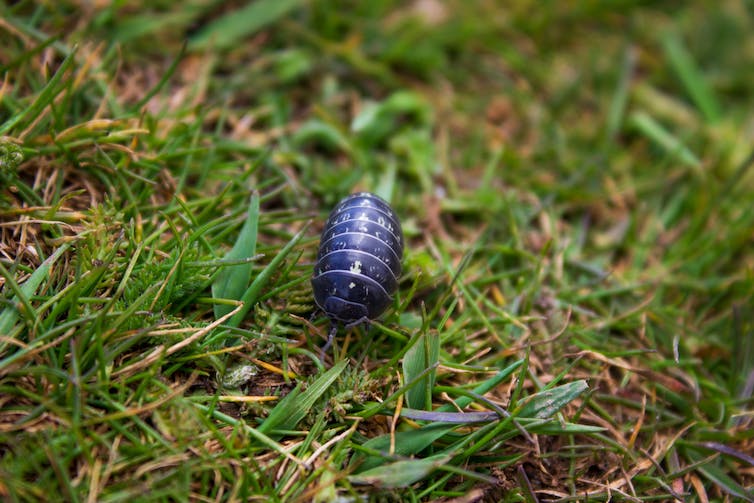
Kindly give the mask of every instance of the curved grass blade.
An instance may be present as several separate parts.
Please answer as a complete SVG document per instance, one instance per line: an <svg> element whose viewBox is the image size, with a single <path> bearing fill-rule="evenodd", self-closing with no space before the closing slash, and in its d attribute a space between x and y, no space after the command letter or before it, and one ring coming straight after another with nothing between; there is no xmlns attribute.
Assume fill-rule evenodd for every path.
<svg viewBox="0 0 754 503"><path fill-rule="evenodd" d="M318 378L302 392L300 384L274 407L267 418L256 430L266 434L275 430L293 430L302 419L308 414L310 410L344 370L348 361L341 361Z"/></svg>
<svg viewBox="0 0 754 503"><path fill-rule="evenodd" d="M406 487L429 475L432 471L448 462L452 457L448 455L435 455L423 459L403 460L381 466L376 467L358 474L349 476L349 481L355 484L368 484L384 488L397 488Z"/></svg>
<svg viewBox="0 0 754 503"><path fill-rule="evenodd" d="M754 468L754 456L733 448L721 443L712 441L707 441L694 444L705 449L716 451L722 454L736 458L740 461L748 464Z"/></svg>
<svg viewBox="0 0 754 503"><path fill-rule="evenodd" d="M750 489L743 487L722 469L712 462L708 462L700 464L696 469L702 476L717 486L723 491L740 500L754 503L754 492ZM690 447L686 449L687 456L692 463L697 463L703 459L702 455L695 449ZM720 449L712 449L719 451Z"/></svg>
<svg viewBox="0 0 754 503"><path fill-rule="evenodd" d="M400 431L395 434L395 448L392 454L396 456L409 456L417 454L443 436L457 427L458 425L443 423L434 423L415 430ZM370 439L362 445L363 448L382 453L385 455L367 455L361 452L355 454L349 464L349 468L355 468L355 474L370 470L385 463L389 456L388 451L391 444L391 436L387 434Z"/></svg>
<svg viewBox="0 0 754 503"><path fill-rule="evenodd" d="M536 393L526 398L523 403L515 414L516 417L525 418L537 418L544 419L552 417L566 405L576 399L589 389L585 380L579 380Z"/></svg>
<svg viewBox="0 0 754 503"><path fill-rule="evenodd" d="M404 382L408 383L413 381L428 368L435 367L406 392L406 399L409 406L416 409L431 410L432 396L436 375L436 367L439 361L439 338L437 334L424 333L419 336L420 340L413 344L404 356L403 363Z"/></svg>
<svg viewBox="0 0 754 503"><path fill-rule="evenodd" d="M253 264L249 262L240 264L225 266L218 274L212 286L212 295L214 299L227 299L240 300L249 284L251 277ZM246 220L233 247L224 258L228 260L237 260L248 259L255 256L258 231L260 195L255 191L251 197ZM215 319L218 319L232 310L233 306L221 304L214 304Z"/></svg>
<svg viewBox="0 0 754 503"><path fill-rule="evenodd" d="M22 111L13 116L0 126L0 136L3 136L16 127L21 127L22 121L28 118L30 123L36 119L48 105L50 105L61 92L65 89L65 85L60 85L64 77L75 61L76 47L68 54L52 77L40 92L34 101Z"/></svg>
<svg viewBox="0 0 754 503"><path fill-rule="evenodd" d="M720 117L720 107L713 93L707 84L698 66L678 36L670 31L661 40L666 57L688 93L708 123L713 123L718 121Z"/></svg>
<svg viewBox="0 0 754 503"><path fill-rule="evenodd" d="M273 439L261 432L258 428L254 428L247 424L242 419L237 419L205 405L197 403L192 403L193 407L197 408L210 415L216 419L234 427L240 427L261 444L300 465L300 461L296 458L282 446Z"/></svg>
<svg viewBox="0 0 754 503"><path fill-rule="evenodd" d="M489 379L477 385L472 391L474 395L484 395L493 389L505 380L524 364L524 359L519 359L501 370ZM457 407L462 408L466 407L471 404L474 400L472 396L462 396L455 399L455 403ZM454 406L448 403L439 407L436 411L443 412L455 410Z"/></svg>
<svg viewBox="0 0 754 503"><path fill-rule="evenodd" d="M240 41L281 18L296 7L301 4L303 0L260 0L250 2L243 8L231 11L212 22L189 41L189 50L200 50L209 48L226 49L240 43Z"/></svg>
<svg viewBox="0 0 754 503"><path fill-rule="evenodd" d="M22 305L27 315L36 318L35 312L30 303L29 297L35 293L40 285L49 275L50 270L54 262L68 249L70 245L65 244L60 247L37 268L22 285L18 285L14 280L9 271L0 262L0 273L5 279L8 286L16 295L9 300L12 302L17 302ZM0 334L8 334L16 323L19 315L19 310L14 308L5 308L0 315ZM5 345L0 346L0 353Z"/></svg>
<svg viewBox="0 0 754 503"><path fill-rule="evenodd" d="M273 259L259 274L245 292L241 298L243 305L239 312L230 319L227 325L234 328L239 326L240 323L259 298L263 289L267 284L274 273L278 270L281 263L287 256L304 235L310 223L306 223L302 229L290 240Z"/></svg>
<svg viewBox="0 0 754 503"><path fill-rule="evenodd" d="M446 412L428 411L406 408L402 408L400 412L401 417L417 420L430 421L439 423L462 424L484 423L500 419L502 416L495 412Z"/></svg>
<svg viewBox="0 0 754 503"><path fill-rule="evenodd" d="M638 111L631 114L629 119L632 125L642 134L665 150L668 155L682 162L688 166L698 169L701 165L700 159L675 135L666 128L659 122L647 113L643 111Z"/></svg>

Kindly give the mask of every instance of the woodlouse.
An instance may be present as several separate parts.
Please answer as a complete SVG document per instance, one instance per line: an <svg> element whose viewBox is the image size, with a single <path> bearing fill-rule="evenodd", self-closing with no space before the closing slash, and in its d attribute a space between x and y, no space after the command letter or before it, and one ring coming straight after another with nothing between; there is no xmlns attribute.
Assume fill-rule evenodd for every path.
<svg viewBox="0 0 754 503"><path fill-rule="evenodd" d="M392 301L392 295L397 289L404 243L401 225L389 204L377 195L366 192L359 192L346 197L337 204L330 214L323 230L313 276L311 280L316 304L331 320L331 330L323 352L329 348L340 322L349 327L373 320L385 311Z"/></svg>

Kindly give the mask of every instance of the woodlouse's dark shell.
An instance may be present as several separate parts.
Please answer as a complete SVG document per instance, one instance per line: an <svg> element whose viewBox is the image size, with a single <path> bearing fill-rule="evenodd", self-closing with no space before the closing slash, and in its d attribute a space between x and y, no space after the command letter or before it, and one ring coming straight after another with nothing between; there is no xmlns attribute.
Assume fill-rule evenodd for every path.
<svg viewBox="0 0 754 503"><path fill-rule="evenodd" d="M401 226L395 214L386 201L371 193L361 192L346 197L331 212L323 230L312 282L316 303L331 319L348 324L376 318L385 311L392 301L392 295L397 289L404 243Z"/></svg>

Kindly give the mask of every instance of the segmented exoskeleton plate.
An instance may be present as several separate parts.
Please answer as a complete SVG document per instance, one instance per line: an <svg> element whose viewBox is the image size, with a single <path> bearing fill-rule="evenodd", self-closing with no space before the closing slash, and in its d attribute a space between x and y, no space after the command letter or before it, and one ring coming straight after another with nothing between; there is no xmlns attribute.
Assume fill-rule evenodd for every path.
<svg viewBox="0 0 754 503"><path fill-rule="evenodd" d="M351 325L377 318L392 303L392 295L397 289L404 243L401 226L395 214L386 201L371 193L361 192L346 197L331 212L323 230L312 282L316 303L333 322L332 338L338 322Z"/></svg>

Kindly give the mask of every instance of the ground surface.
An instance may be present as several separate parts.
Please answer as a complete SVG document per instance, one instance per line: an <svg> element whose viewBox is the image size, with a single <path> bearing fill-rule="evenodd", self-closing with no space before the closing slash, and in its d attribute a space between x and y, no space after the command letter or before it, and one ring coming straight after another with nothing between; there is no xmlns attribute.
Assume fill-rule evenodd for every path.
<svg viewBox="0 0 754 503"><path fill-rule="evenodd" d="M0 498L6 500L125 501L129 500L444 501L754 501L754 251L752 148L754 132L754 10L749 2L570 2L425 0L376 2L261 0L252 3L194 0L180 3L20 2L0 6ZM315 309L309 280L324 219L337 200L356 190L372 190L390 201L404 224L404 272L393 307L368 330L341 331L323 365L318 358L329 324Z"/></svg>

